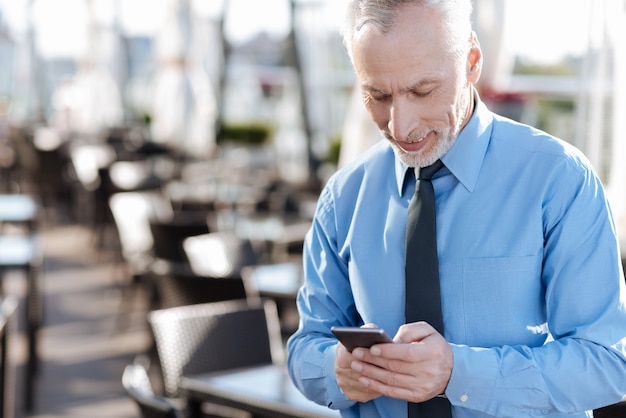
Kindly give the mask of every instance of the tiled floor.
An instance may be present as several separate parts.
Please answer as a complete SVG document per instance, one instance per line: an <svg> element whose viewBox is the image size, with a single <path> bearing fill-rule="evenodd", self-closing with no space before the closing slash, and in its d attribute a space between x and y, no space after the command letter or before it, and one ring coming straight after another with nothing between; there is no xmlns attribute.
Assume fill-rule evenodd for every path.
<svg viewBox="0 0 626 418"><path fill-rule="evenodd" d="M96 251L93 237L87 228L73 225L45 226L40 235L45 258L43 278L44 298L44 324L39 335L39 352L41 363L37 379L33 410L28 414L22 410L21 376L18 368L16 401L17 407L16 417L49 418L74 417L79 418L130 418L139 416L135 406L126 396L121 385L121 375L123 368L136 354L146 350L148 340L142 314L145 310L140 296L132 306L131 314L120 317L121 288L120 283L124 274L123 269L117 268L111 251ZM23 278L17 272L8 274L5 290L23 295ZM24 340L14 340L10 354L19 363L22 357ZM18 321L23 321L21 314Z"/></svg>

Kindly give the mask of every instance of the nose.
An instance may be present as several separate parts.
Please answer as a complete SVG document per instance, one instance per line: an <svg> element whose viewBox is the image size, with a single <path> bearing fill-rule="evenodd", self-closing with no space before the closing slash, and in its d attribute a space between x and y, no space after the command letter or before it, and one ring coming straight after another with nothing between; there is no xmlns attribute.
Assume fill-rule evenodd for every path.
<svg viewBox="0 0 626 418"><path fill-rule="evenodd" d="M409 101L404 99L403 97L394 98L394 101L391 106L388 124L388 129L395 140L402 141L407 139L412 131L417 127L418 120L416 111Z"/></svg>

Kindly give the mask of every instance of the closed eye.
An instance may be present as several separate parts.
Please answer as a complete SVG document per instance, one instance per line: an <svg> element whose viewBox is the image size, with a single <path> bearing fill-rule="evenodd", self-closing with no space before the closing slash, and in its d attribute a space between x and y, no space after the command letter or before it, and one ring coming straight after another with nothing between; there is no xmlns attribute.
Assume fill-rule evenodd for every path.
<svg viewBox="0 0 626 418"><path fill-rule="evenodd" d="M365 103L371 102L378 103L383 103L388 101L391 99L391 95L385 94L378 94L367 93L363 94L363 99Z"/></svg>
<svg viewBox="0 0 626 418"><path fill-rule="evenodd" d="M429 96L433 93L434 89L432 89L430 90L424 91L414 90L409 93L414 97L419 98L425 98Z"/></svg>

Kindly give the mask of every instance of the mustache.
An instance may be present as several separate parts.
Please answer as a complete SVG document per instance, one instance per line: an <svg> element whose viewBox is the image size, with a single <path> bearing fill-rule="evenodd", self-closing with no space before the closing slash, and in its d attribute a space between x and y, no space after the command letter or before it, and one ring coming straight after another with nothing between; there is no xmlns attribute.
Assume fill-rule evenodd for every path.
<svg viewBox="0 0 626 418"><path fill-rule="evenodd" d="M416 142L420 139L425 137L431 132L438 136L441 134L441 129L437 128L433 128L426 131L419 132L417 131L412 131L407 137L404 141L407 142ZM386 130L381 130L383 136L388 140L399 142L391 133L390 131Z"/></svg>

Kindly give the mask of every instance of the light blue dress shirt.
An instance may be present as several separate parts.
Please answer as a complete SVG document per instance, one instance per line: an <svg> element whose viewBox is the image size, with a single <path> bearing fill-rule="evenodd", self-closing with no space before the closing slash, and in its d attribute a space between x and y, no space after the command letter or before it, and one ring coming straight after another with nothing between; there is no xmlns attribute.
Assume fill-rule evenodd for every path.
<svg viewBox="0 0 626 418"><path fill-rule="evenodd" d="M445 394L452 403L454 418L511 417L591 417L589 410L619 401L626 393L626 297L616 229L602 185L585 157L570 145L544 133L493 114L479 100L475 113L443 160L445 166L432 181L435 187L442 305L445 333L453 351L455 365ZM329 330L332 325L355 326L374 322L393 336L404 321L404 276L406 211L415 187L414 176L405 176L407 168L396 159L387 141L382 141L358 160L335 173L322 192L304 248L305 281L297 299L301 326L288 342L288 367L293 381L309 399L342 411L342 417L406 417L406 402L383 397L367 403L356 403L345 398L337 384L334 371L336 341Z"/></svg>

